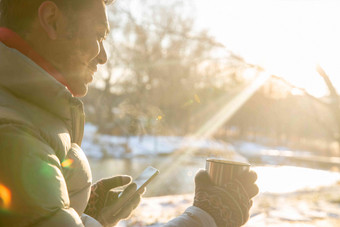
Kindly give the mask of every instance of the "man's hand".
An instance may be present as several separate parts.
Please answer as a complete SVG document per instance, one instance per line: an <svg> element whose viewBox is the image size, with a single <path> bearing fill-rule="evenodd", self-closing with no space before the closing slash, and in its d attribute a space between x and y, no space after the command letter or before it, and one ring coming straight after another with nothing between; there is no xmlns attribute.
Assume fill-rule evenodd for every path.
<svg viewBox="0 0 340 227"><path fill-rule="evenodd" d="M252 204L251 198L255 196L258 192L258 188L255 184L257 177L256 173L252 171L250 172L246 172L237 179L229 181L225 189L213 184L207 172L203 170L200 170L195 177L195 184L196 186L195 191L194 206L198 207L210 214L214 219L218 227L238 227L246 223L249 218L249 211Z"/></svg>
<svg viewBox="0 0 340 227"><path fill-rule="evenodd" d="M140 202L140 195L142 194L137 194L133 197L125 204L121 207L115 207L115 204L119 204L119 200L123 200L127 197L130 197L136 190L136 184L132 183L123 191L121 196L118 196L122 190L115 190L115 188L128 185L131 181L131 177L127 176L115 176L115 177L104 179L97 182L96 184L92 185L90 198L88 204L84 213L89 215L97 220L104 226L113 226L117 224L120 220L128 218L132 212L138 205Z"/></svg>

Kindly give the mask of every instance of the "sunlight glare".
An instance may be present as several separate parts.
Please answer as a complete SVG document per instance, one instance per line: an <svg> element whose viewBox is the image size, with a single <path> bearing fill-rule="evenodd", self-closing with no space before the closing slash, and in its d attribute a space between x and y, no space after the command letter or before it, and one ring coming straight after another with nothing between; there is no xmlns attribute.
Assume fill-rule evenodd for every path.
<svg viewBox="0 0 340 227"><path fill-rule="evenodd" d="M303 190L307 190L316 189L322 186L327 186L332 185L340 181L340 174L336 172L332 173L328 171L319 170L306 168L289 166L278 166L272 167L274 166L266 166L262 167L254 167L253 169L258 175L257 184L259 188L261 193L271 193L278 194L295 192Z"/></svg>
<svg viewBox="0 0 340 227"><path fill-rule="evenodd" d="M339 78L340 70L339 62L340 56L340 31L339 27L340 15L340 2L331 0L297 1L247 0L239 0L221 1L215 0L209 1L197 0L198 21L201 26L209 29L217 39L233 52L241 56L249 63L259 65L272 74L283 78L289 82L305 90L312 95L319 97L327 95L327 88L315 70L316 64L321 64L329 74L336 87L340 88Z"/></svg>
<svg viewBox="0 0 340 227"><path fill-rule="evenodd" d="M202 138L206 138L210 136L220 127L233 116L234 113L253 95L267 80L271 76L267 73L262 72L258 74L257 78L253 81L229 102L228 102L208 121L196 132L195 137Z"/></svg>
<svg viewBox="0 0 340 227"><path fill-rule="evenodd" d="M266 81L270 78L270 74L263 72L256 72L256 79L253 80L236 95L229 101L226 102L209 120L202 125L192 137L187 139L183 144L191 144L192 140L199 139L205 139L209 137L219 129L224 123L230 119L233 115ZM160 169L163 178L167 178L171 174L172 174L179 164L189 156L193 156L192 155L195 151L194 147L180 153L175 153L170 162L164 163ZM159 187L163 182L159 181L154 184L155 188ZM221 97L227 100L229 100L225 97ZM220 100L216 100L217 103Z"/></svg>
<svg viewBox="0 0 340 227"><path fill-rule="evenodd" d="M294 95L303 95L303 93L300 89L296 88L294 88L291 90L291 94Z"/></svg>

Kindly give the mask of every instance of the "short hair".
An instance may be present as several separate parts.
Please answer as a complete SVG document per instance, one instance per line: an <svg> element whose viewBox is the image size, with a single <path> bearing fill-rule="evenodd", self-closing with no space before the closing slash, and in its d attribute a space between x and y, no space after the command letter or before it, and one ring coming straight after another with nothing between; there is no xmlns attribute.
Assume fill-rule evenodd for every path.
<svg viewBox="0 0 340 227"><path fill-rule="evenodd" d="M24 33L29 27L32 22L36 16L40 5L47 0L0 0L0 26L8 28L18 33ZM95 0L49 0L54 2L57 6L64 10L78 10L82 8L87 4ZM102 0L107 5L112 3L116 0Z"/></svg>

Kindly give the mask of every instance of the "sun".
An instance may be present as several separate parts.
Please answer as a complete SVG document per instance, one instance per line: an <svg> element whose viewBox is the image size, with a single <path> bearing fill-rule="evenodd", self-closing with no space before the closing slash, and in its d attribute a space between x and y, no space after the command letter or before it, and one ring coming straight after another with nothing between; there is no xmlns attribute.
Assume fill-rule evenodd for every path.
<svg viewBox="0 0 340 227"><path fill-rule="evenodd" d="M241 56L249 63L259 65L272 75L278 76L318 97L328 95L328 90L324 82L316 71L316 65L321 65L329 76L336 88L340 91L340 80L338 76L340 72L340 13L340 1L323 0L305 1L240 0L221 1L213 0L209 2L203 1L197 1L199 24L209 29L213 35L231 51Z"/></svg>

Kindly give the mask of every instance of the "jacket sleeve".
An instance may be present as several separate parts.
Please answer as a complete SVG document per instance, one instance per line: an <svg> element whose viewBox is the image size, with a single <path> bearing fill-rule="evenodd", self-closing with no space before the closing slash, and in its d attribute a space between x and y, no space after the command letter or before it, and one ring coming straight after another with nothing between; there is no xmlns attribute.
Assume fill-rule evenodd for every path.
<svg viewBox="0 0 340 227"><path fill-rule="evenodd" d="M81 217L81 219L85 227L103 227L99 222L90 216L86 215L87 214L82 214Z"/></svg>
<svg viewBox="0 0 340 227"><path fill-rule="evenodd" d="M164 227L217 227L214 220L213 219L210 215L198 207L192 206L186 209L186 210L181 216L177 217L166 224L165 223Z"/></svg>
<svg viewBox="0 0 340 227"><path fill-rule="evenodd" d="M29 225L40 226L83 226L81 219L75 210L70 207L70 202L65 181L61 169L61 164L54 150L29 128L19 124L8 123L0 125L0 201L3 200L3 205L0 209L0 226L25 226Z"/></svg>

